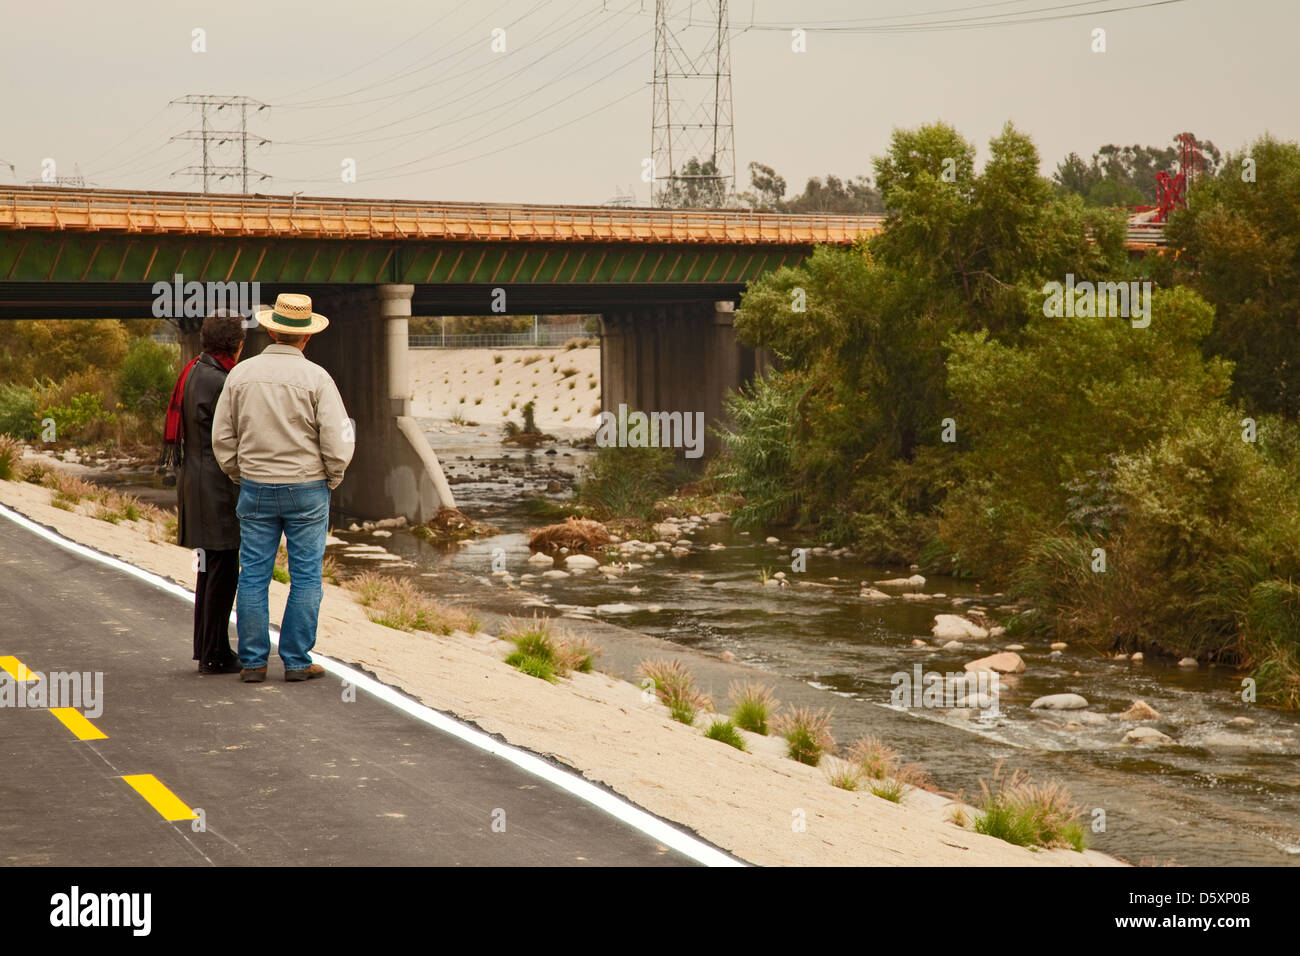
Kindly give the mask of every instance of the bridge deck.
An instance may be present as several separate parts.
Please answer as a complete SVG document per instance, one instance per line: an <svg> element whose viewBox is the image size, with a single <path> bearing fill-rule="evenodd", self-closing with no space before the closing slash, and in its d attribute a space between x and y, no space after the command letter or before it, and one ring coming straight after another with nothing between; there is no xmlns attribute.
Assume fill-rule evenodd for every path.
<svg viewBox="0 0 1300 956"><path fill-rule="evenodd" d="M772 244L787 245L846 244L882 228L883 216L791 215L743 211L680 210L589 206L555 206L340 199L293 196L219 196L207 194L70 189L45 187L9 187L0 189L0 229L185 235L414 240Z"/></svg>

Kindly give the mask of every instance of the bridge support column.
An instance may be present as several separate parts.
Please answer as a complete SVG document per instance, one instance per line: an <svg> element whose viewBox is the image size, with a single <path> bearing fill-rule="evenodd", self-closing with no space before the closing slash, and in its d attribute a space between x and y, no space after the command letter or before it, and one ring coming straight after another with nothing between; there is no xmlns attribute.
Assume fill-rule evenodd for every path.
<svg viewBox="0 0 1300 956"><path fill-rule="evenodd" d="M413 285L391 284L350 292L333 293L314 303L316 310L330 318L331 326L307 345L307 356L332 373L349 414L356 422L356 449L344 480L334 494L334 506L347 514L365 518L380 518L403 515L413 522L430 520L441 507L455 507L453 496L436 456L411 414L407 351L408 326Z"/></svg>
<svg viewBox="0 0 1300 956"><path fill-rule="evenodd" d="M728 391L743 385L768 364L766 356L736 342L733 302L673 306L601 315L601 361L602 409L616 413L620 404L626 404L629 410L694 413L703 411L706 429L724 419L723 399ZM703 456L710 457L719 450L719 441L706 430Z"/></svg>

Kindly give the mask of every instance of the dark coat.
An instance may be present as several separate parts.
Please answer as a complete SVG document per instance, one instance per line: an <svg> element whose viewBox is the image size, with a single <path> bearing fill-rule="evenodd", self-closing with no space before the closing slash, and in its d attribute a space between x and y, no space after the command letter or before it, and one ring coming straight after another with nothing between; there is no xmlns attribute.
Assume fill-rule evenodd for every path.
<svg viewBox="0 0 1300 956"><path fill-rule="evenodd" d="M182 403L184 427L184 453L178 476L178 537L180 546L210 550L233 550L239 547L239 524L236 512L238 487L219 467L212 450L213 414L227 376L226 370L209 354L203 353L187 377Z"/></svg>

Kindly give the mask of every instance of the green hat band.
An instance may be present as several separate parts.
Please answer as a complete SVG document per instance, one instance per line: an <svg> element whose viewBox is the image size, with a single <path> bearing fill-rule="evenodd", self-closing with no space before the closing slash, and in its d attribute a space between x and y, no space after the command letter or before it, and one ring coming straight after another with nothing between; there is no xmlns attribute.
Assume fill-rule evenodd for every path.
<svg viewBox="0 0 1300 956"><path fill-rule="evenodd" d="M272 311L273 318L282 324L297 327L305 327L310 325L312 321L311 317L303 318L293 318L285 316L277 312Z"/></svg>

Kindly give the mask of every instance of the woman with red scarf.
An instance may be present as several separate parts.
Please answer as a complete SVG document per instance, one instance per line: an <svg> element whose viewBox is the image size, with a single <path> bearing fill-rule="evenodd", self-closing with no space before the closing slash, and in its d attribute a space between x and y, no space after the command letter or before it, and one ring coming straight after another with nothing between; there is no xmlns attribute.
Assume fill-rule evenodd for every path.
<svg viewBox="0 0 1300 956"><path fill-rule="evenodd" d="M178 544L195 550L197 575L193 638L195 659L202 674L238 673L242 668L229 643L228 625L237 588L239 565L239 523L236 514L238 488L219 467L212 451L212 416L229 370L236 364L243 347L245 332L241 316L218 314L204 320L200 333L202 352L183 369L177 381L167 415L162 463L178 466Z"/></svg>

